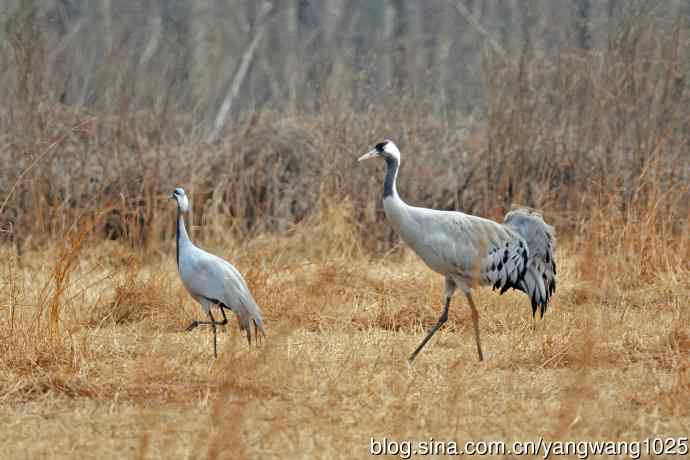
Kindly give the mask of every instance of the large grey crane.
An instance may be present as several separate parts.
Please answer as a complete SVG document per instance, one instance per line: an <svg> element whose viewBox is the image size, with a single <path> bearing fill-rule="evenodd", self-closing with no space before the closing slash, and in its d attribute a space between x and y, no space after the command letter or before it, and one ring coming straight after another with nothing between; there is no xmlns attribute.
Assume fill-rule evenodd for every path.
<svg viewBox="0 0 690 460"><path fill-rule="evenodd" d="M170 196L177 201L176 258L181 280L190 294L202 307L210 321L193 321L186 330L190 331L200 325L212 325L214 337L214 356L217 357L217 340L216 325L226 325L228 321L225 313L226 309L234 312L238 318L241 329L246 331L247 339L251 345L252 335L251 327L253 322L255 330L255 339L260 335L265 336L260 310L249 290L243 277L235 267L225 260L201 249L194 245L187 234L183 216L189 209L189 202L184 190L177 187ZM211 309L214 305L219 309L223 317L223 321L215 321Z"/></svg>
<svg viewBox="0 0 690 460"><path fill-rule="evenodd" d="M445 211L409 206L399 196L395 187L400 163L400 151L391 140L384 140L357 161L373 158L383 158L387 165L383 195L383 206L388 219L397 233L431 269L445 277L445 304L441 316L409 358L410 364L435 333L447 320L451 299L457 288L465 293L471 311L479 360L483 359L478 323L479 315L470 292L476 286L489 285L503 293L511 288L523 291L530 297L534 317L538 306L542 318L556 287L555 242L554 229L544 222L540 214L528 208L516 208L507 214L502 224L484 218L453 211Z"/></svg>

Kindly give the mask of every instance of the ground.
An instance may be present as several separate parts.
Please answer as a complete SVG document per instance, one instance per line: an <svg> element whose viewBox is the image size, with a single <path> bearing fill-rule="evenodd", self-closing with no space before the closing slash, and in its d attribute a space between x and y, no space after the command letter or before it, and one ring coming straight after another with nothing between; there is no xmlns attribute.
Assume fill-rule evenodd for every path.
<svg viewBox="0 0 690 460"><path fill-rule="evenodd" d="M63 252L48 251L25 254L20 262L8 249L2 257L11 262L2 269L0 387L0 440L5 458L366 458L372 441L455 441L461 450L466 441L590 440L637 441L655 437L687 436L690 426L690 332L688 272L668 271L632 280L619 274L600 279L591 277L589 256L567 240L558 247L558 292L544 319L532 318L528 297L516 291L500 296L489 288L475 290L486 361L478 363L468 305L462 295L453 298L449 321L409 367L406 359L441 312L444 282L404 247L378 259L362 254L339 258L327 252L308 260L291 256L268 258L268 248L285 247L273 242L260 241L243 249L215 247L211 250L237 262L263 310L268 337L257 345L249 345L232 318L227 333L220 334L219 359L213 359L211 331L202 327L188 333L184 327L203 313L182 288L171 253L145 259L115 243L85 244Z"/></svg>

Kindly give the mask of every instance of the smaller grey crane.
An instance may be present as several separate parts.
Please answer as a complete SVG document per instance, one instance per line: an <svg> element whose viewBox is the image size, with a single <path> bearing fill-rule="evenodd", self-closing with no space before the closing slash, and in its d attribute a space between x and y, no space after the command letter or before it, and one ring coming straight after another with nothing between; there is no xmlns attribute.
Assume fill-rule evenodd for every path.
<svg viewBox="0 0 690 460"><path fill-rule="evenodd" d="M471 311L479 360L483 360L478 321L479 315L471 295L472 288L483 285L491 285L502 293L511 288L525 292L531 299L533 317L539 307L542 318L556 287L555 240L553 227L547 225L539 214L528 208L514 209L505 216L503 224L460 212L438 210L409 206L399 197L396 187L397 176L400 163L400 153L393 141L385 140L360 157L359 161L374 158L382 158L386 162L387 170L384 182L383 205L386 215L396 232L432 270L445 277L445 305L441 316L408 360L410 364L439 328L447 321L450 301L457 288L466 294Z"/></svg>
<svg viewBox="0 0 690 460"><path fill-rule="evenodd" d="M214 337L214 357L217 357L217 339L216 326L226 325L228 321L224 310L232 310L236 315L242 330L246 331L247 339L250 344L252 340L252 322L255 329L255 339L265 334L260 310L249 290L243 277L235 267L225 260L201 249L194 245L187 234L183 216L189 209L189 202L184 190L177 187L170 196L177 201L176 258L181 280L192 297L198 302L209 317L209 321L193 321L187 328L188 332L200 325L212 325ZM215 321L211 309L214 305L219 309L223 317L223 321Z"/></svg>

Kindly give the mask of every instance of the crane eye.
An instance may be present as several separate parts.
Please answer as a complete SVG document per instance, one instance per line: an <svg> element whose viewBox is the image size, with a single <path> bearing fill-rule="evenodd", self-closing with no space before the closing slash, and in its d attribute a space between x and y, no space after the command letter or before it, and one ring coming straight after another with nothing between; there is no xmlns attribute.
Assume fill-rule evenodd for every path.
<svg viewBox="0 0 690 460"><path fill-rule="evenodd" d="M388 142L381 142L375 146L375 149L379 152L383 152L385 147L387 143Z"/></svg>

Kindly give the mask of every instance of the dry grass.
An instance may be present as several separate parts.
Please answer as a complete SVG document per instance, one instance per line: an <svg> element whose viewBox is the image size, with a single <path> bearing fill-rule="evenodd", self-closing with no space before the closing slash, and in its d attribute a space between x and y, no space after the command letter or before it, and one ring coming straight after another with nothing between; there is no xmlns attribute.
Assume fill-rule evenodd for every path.
<svg viewBox="0 0 690 460"><path fill-rule="evenodd" d="M611 225L630 221L630 203L643 202L638 208L682 223L690 210L688 151L690 147L690 24L685 3L650 0L590 2L596 23L587 24L568 0L505 5L506 1L467 2L474 18L489 28L504 29L501 45L510 58L482 52L484 40L458 16L457 2L437 1L422 9L390 0L372 5L361 0L341 8L329 3L292 0L276 4L265 25L265 36L231 112L220 126L214 122L249 38L260 30L255 1L243 0L229 6L209 1L196 7L182 3L144 13L133 7L116 13L98 2L73 2L61 12L57 2L27 0L8 10L1 32L10 45L0 48L0 96L7 100L0 117L0 241L12 243L21 251L39 248L72 229L82 218L109 210L93 233L103 238L127 241L147 254L161 254L160 241L171 237L169 191L182 184L192 196L193 221L203 229L202 240L228 245L267 233L283 233L310 218L324 195L344 199L358 211L353 218L367 229L351 228L373 253L389 250L396 242L379 206L380 176L363 173L355 158L385 137L394 139L404 153L398 190L411 202L442 209L459 209L499 219L514 201L553 212L560 233L590 222L588 210L613 211ZM590 40L578 40L583 28L592 30ZM291 32L290 18L298 21L299 34ZM219 133L215 142L208 142L209 131Z"/></svg>
<svg viewBox="0 0 690 460"><path fill-rule="evenodd" d="M219 245L213 249L235 261L244 273L265 313L269 337L260 347L248 347L233 322L228 334L221 334L219 360L213 360L209 331L183 332L185 325L201 312L184 291L175 272L172 241L164 242L165 257L145 261L125 245L110 242L86 244L77 237L67 240L62 251L39 251L24 255L21 266L13 252L5 249L0 292L0 439L5 455L14 458L243 458L338 458L367 456L369 437L451 440L594 439L639 440L654 435L686 435L690 416L690 326L687 258L658 239L634 269L606 260L625 258L640 240L621 228L617 245L601 246L602 237L585 245L576 237L565 238L559 249L559 287L553 308L543 321L532 321L526 297L515 293L500 297L486 289L476 293L487 360L478 364L469 324L469 309L456 297L449 323L409 369L404 360L439 314L443 282L405 249L374 259L361 248L349 207L336 208L328 199L310 225L298 226L282 237L260 236L243 246ZM687 235L680 235L672 242L687 255ZM341 238L328 239L324 228Z"/></svg>
<svg viewBox="0 0 690 460"><path fill-rule="evenodd" d="M370 437L452 440L598 439L641 440L651 436L687 435L690 424L690 187L690 26L684 2L432 2L437 8L382 1L378 7L336 7L337 2L275 2L269 15L257 17L256 3L171 2L159 11L116 11L104 2L45 2L26 0L7 11L2 24L0 91L7 103L0 109L0 445L6 458L358 458L366 456ZM440 313L443 283L398 242L380 207L381 170L356 164L356 157L387 136L404 150L398 190L413 205L462 210L499 220L513 202L540 208L559 233L558 291L545 320L533 321L526 297L514 292L501 297L487 289L476 293L486 361L477 363L467 306L457 297L448 323L409 369L405 359ZM234 324L220 337L220 359L213 360L209 330L182 331L201 311L181 286L174 262L174 208L167 197L174 186L185 186L192 199L190 233L198 244L233 261L245 276L265 316L268 338L260 347L248 347ZM231 111L218 117L231 101L238 63L263 33Z"/></svg>

